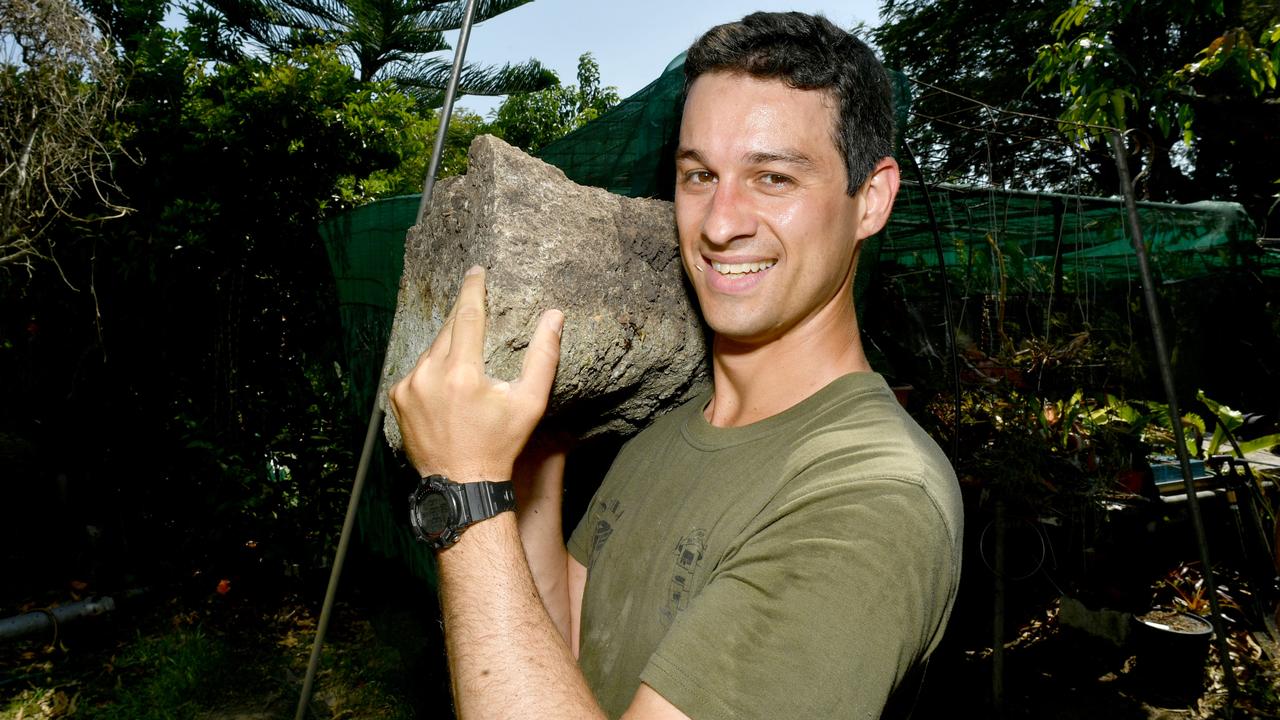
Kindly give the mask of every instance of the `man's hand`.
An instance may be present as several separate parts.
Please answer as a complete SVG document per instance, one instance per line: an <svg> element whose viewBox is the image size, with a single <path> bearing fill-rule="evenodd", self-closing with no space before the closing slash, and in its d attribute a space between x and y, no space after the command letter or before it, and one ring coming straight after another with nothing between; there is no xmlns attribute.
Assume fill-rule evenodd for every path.
<svg viewBox="0 0 1280 720"><path fill-rule="evenodd" d="M485 375L483 352L486 317L484 270L477 266L467 271L456 304L429 349L420 357L414 370L390 389L391 406L401 429L408 458L421 474L442 474L457 482L511 479L513 464L546 409L558 362L563 315L558 309L543 313L527 349L519 379L509 382L496 380Z"/></svg>

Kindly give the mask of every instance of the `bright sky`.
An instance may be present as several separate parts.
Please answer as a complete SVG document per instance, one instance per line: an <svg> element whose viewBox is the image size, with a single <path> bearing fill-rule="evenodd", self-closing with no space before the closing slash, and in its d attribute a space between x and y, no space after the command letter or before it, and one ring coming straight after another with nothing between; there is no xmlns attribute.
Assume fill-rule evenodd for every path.
<svg viewBox="0 0 1280 720"><path fill-rule="evenodd" d="M602 84L616 86L621 97L628 97L656 78L671 60L705 30L719 23L735 20L755 10L794 10L821 13L840 27L849 28L861 21L872 27L878 24L878 0L637 0L537 0L473 27L466 59L473 63L499 64L536 58L556 72L564 84L576 84L577 57L589 50L600 65ZM486 115L501 99L467 96L459 99L458 106Z"/></svg>

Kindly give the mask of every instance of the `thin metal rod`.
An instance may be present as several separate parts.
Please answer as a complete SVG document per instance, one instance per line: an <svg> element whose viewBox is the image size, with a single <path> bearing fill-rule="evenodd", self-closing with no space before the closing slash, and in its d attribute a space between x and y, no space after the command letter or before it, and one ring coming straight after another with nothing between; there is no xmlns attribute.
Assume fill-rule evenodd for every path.
<svg viewBox="0 0 1280 720"><path fill-rule="evenodd" d="M902 146L912 165L921 189L934 241L940 276L940 284L943 295L943 316L951 364L954 405L950 459L953 464L959 460L959 442L962 400L959 358L956 346L956 332L952 315L952 305L950 287L943 244L929 188L917 159L907 142L903 139Z"/></svg>
<svg viewBox="0 0 1280 720"><path fill-rule="evenodd" d="M303 686L294 720L304 720L311 698L324 640L330 619L343 566L354 527L361 496L384 415L375 397L343 525L322 608ZM450 76L446 90L435 142L429 164L415 224L420 224L431 201L460 75L473 22L476 0L467 0Z"/></svg>
<svg viewBox="0 0 1280 720"><path fill-rule="evenodd" d="M1154 285L1136 205L1135 193L1127 162L1127 151L1120 133L1111 133L1110 138L1127 213L1127 220L1140 274L1144 300L1154 341L1156 358L1166 396L1175 447L1179 461L1187 497L1187 504L1192 523L1203 569L1204 582L1211 608L1216 644L1228 694L1227 717L1231 717L1237 688L1227 644L1206 537L1183 431L1175 386Z"/></svg>
<svg viewBox="0 0 1280 720"><path fill-rule="evenodd" d="M374 409L371 414L349 501L322 608L304 682L294 720L304 720L311 696L324 640L331 617L337 589L355 522L363 488L382 422L383 412L375 400Z"/></svg>
<svg viewBox="0 0 1280 720"><path fill-rule="evenodd" d="M1007 557L1006 552L1007 533L1005 505L1003 499L996 499L995 504L995 542L993 608L993 644L991 690L991 709L993 718L1001 719L1005 717L1004 699L1005 695L1006 643L1006 601L1007 597L1006 568Z"/></svg>
<svg viewBox="0 0 1280 720"><path fill-rule="evenodd" d="M424 182L424 188L416 218L416 223L420 224L430 203L445 141L448 126L450 122L454 101L467 46L472 26L476 0L467 0L464 16L455 50L455 56L449 80L446 87L443 107L440 112L440 119L430 162Z"/></svg>

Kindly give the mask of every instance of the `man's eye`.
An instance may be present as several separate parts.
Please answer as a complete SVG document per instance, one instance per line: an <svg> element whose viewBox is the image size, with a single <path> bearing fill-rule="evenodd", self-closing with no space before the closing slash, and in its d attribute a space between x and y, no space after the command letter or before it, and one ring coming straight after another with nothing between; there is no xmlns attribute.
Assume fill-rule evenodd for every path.
<svg viewBox="0 0 1280 720"><path fill-rule="evenodd" d="M778 188L789 186L793 184L793 180L788 176L777 173L767 173L761 176L761 180L765 185Z"/></svg>
<svg viewBox="0 0 1280 720"><path fill-rule="evenodd" d="M715 180L715 176L707 170L696 170L685 173L685 182L692 185L701 185L713 183Z"/></svg>

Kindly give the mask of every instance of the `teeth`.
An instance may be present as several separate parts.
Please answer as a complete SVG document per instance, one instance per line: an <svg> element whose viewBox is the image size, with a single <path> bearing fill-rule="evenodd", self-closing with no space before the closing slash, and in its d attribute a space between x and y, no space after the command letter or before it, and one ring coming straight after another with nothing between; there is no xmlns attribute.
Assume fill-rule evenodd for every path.
<svg viewBox="0 0 1280 720"><path fill-rule="evenodd" d="M753 273L770 268L776 264L776 260L766 262L740 263L735 264L714 262L711 263L712 267L720 274L742 274Z"/></svg>

